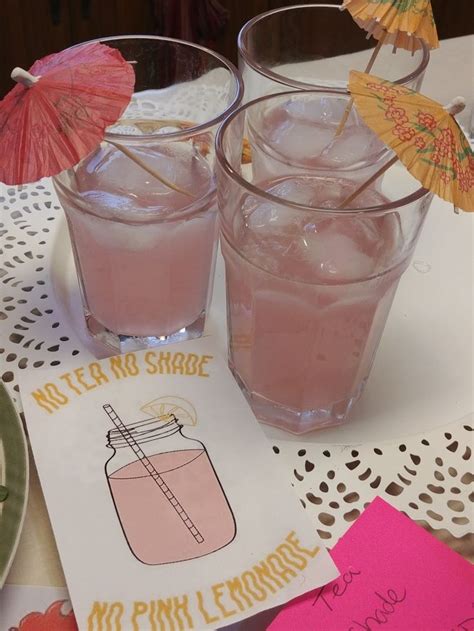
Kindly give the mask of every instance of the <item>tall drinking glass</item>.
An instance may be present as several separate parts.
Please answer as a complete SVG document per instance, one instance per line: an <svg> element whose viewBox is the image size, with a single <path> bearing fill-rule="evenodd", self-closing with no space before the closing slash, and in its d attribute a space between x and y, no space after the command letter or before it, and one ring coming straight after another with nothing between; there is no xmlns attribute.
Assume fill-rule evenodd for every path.
<svg viewBox="0 0 474 631"><path fill-rule="evenodd" d="M350 208L339 208L358 185L357 164L334 164L331 172L301 169L293 158L293 146L305 140L300 128L282 130L268 124L274 110L282 107L321 110L321 118L305 131L309 144L318 142L318 135L334 134L336 123L324 115L325 108L345 107L348 98L335 92L318 90L290 92L260 98L238 109L223 124L216 139L218 190L222 250L226 267L227 307L230 367L259 420L298 434L344 422L361 393L367 380L400 277L409 263L432 197L404 168L395 166L386 172L381 185L369 187L355 199ZM261 145L274 146L280 134L285 134L278 146L281 169L276 175L262 175L262 171L240 163L244 130L250 130L248 136L252 154L261 153ZM370 156L361 145L357 161L363 165Z"/></svg>
<svg viewBox="0 0 474 631"><path fill-rule="evenodd" d="M202 334L212 285L217 235L214 169L214 136L219 124L240 102L243 92L242 80L234 66L216 53L191 43L160 37L132 36L102 39L103 43L119 50L133 66L136 76L135 93L121 120L107 131L104 142L76 166L54 178L54 184L67 219L81 291L87 326L92 336L119 351L129 350L197 337Z"/></svg>
<svg viewBox="0 0 474 631"><path fill-rule="evenodd" d="M245 24L238 37L239 66L244 78L247 101L262 95L291 89L332 88L346 88L350 69L365 70L377 41L367 37L367 33L358 26L348 11L341 11L339 6L323 3L313 3L275 9L257 16ZM399 48L394 55L391 45L382 46L372 70L374 74L418 90L421 85L430 56L428 47L420 41L420 48L413 53Z"/></svg>

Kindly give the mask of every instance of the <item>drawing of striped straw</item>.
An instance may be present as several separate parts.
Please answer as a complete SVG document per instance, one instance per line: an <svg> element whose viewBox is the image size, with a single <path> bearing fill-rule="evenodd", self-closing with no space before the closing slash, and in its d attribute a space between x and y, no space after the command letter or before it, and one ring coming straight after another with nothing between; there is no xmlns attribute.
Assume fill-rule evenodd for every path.
<svg viewBox="0 0 474 631"><path fill-rule="evenodd" d="M197 542L202 544L205 540L185 510L149 459L135 440L128 429L110 404L104 404L103 409L129 446L143 465L147 472L167 499L183 523Z"/></svg>

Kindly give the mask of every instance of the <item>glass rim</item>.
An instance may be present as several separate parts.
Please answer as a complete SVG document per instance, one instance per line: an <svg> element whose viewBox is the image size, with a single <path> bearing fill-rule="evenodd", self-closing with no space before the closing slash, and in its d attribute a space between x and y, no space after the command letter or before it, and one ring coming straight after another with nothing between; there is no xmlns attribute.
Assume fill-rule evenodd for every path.
<svg viewBox="0 0 474 631"><path fill-rule="evenodd" d="M293 90L271 95L265 95L242 105L231 113L221 125L218 130L215 143L216 155L216 160L219 165L230 178L240 186L254 195L267 200L275 204L282 205L301 211L310 211L333 215L379 214L408 205L430 193L430 191L422 186L411 193L399 199L386 203L364 208L346 207L342 209L333 209L303 204L274 195L260 188L247 180L235 170L228 160L223 144L225 135L227 130L237 116L261 102L289 96L315 94L333 95L341 98L341 91L334 89L322 89L302 90ZM348 97L350 93L346 91L345 93Z"/></svg>
<svg viewBox="0 0 474 631"><path fill-rule="evenodd" d="M159 139L163 141L182 139L202 133L215 126L219 125L227 116L232 111L241 103L244 93L244 86L242 77L240 72L234 64L218 53L208 48L192 42L169 37L154 35L136 35L117 35L97 38L76 44L69 48L74 48L93 43L104 43L123 40L155 40L177 44L186 48L195 49L219 61L222 65L228 69L235 82L235 93L231 103L217 116L204 123L198 124L185 130L173 132L135 135L133 134L123 134L106 131L105 137L117 141L121 139L131 143L143 140L148 140Z"/></svg>
<svg viewBox="0 0 474 631"><path fill-rule="evenodd" d="M244 42L245 35L259 22L275 14L300 9L308 9L323 8L334 9L341 13L341 6L336 4L316 3L311 4L301 4L290 6L281 7L264 12L252 18L240 29L237 39L237 43L238 51L244 60L246 64L259 74L277 83L302 90L314 89L318 88L317 84L313 84L300 81L294 80L281 74L276 73L263 65L253 60ZM418 67L410 73L405 76L393 81L393 83L403 85L408 82L415 79L425 71L428 65L430 58L429 48L423 40L419 39L422 58ZM343 92L345 88L339 88L335 87L334 89Z"/></svg>

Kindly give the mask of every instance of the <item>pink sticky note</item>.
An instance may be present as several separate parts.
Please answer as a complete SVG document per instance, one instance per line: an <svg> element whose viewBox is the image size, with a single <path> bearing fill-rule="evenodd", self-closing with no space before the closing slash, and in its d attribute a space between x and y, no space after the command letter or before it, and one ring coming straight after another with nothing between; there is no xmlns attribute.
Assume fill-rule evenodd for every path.
<svg viewBox="0 0 474 631"><path fill-rule="evenodd" d="M289 603L268 627L268 631L474 631L474 568L465 560L382 499L377 497L333 549L331 554L341 573L340 577L327 585Z"/></svg>

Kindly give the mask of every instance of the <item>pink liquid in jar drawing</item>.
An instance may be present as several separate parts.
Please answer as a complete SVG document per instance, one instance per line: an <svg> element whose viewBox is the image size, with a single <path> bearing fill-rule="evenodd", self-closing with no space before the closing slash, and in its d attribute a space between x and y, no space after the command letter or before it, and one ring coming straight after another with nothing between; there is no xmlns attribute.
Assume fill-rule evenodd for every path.
<svg viewBox="0 0 474 631"><path fill-rule="evenodd" d="M204 556L225 547L234 539L236 532L235 520L224 492L204 445L199 441L185 437L181 431L182 427L173 415L150 419L126 426L127 435L114 428L108 434L108 446L114 450L114 454L105 465L108 484L119 522L129 547L136 558L145 564L154 565L177 562ZM131 443L136 446L130 450Z"/></svg>

